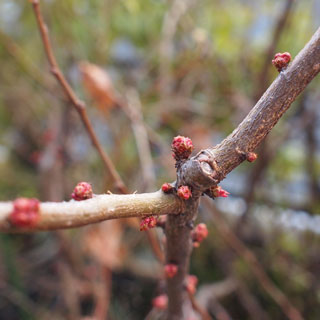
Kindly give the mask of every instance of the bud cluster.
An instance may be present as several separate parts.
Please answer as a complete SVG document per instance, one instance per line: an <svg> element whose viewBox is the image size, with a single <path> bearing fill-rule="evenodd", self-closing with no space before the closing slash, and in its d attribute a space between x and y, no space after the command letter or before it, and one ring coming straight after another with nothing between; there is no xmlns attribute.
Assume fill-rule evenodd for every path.
<svg viewBox="0 0 320 320"><path fill-rule="evenodd" d="M140 223L140 231L145 231L151 228L152 228L156 227L157 223L157 219L153 216L149 216L142 219Z"/></svg>
<svg viewBox="0 0 320 320"><path fill-rule="evenodd" d="M188 159L190 156L194 148L193 145L192 141L190 138L182 136L175 136L173 140L171 145L172 153L173 158L177 161L184 160Z"/></svg>

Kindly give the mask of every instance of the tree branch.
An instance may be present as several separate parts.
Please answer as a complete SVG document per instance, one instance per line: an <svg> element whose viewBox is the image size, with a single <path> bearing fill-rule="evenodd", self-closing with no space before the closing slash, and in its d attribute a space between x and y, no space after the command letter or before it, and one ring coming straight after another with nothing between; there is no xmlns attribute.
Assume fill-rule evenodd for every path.
<svg viewBox="0 0 320 320"><path fill-rule="evenodd" d="M149 215L161 215L171 213L178 214L183 211L185 206L183 202L173 195L165 195L161 190L153 193L141 194L119 195L97 195L90 199L83 201L55 202L45 202L40 204L40 220L35 227L28 229L16 228L10 224L8 218L12 211L13 207L12 202L0 202L0 231L7 232L32 232L42 230L50 230L72 228L99 222L106 220L133 217L143 217Z"/></svg>
<svg viewBox="0 0 320 320"><path fill-rule="evenodd" d="M186 161L177 168L177 185L188 185L192 190L193 198L188 201L186 211L177 216L169 216L166 227L167 245L167 263L174 263L179 266L177 276L167 279L169 304L168 309L168 320L183 319L183 303L186 294L183 286L188 270L188 266L192 248L189 229L196 217L196 210L199 201L197 197L209 188L224 179L226 175L246 159L245 154L254 150L262 141L297 97L307 85L320 71L320 27L309 42L299 54L287 70L282 71L244 120L230 135L217 146L200 151L197 155ZM287 311L287 315L291 320L303 319L294 307ZM282 295L279 300L281 306L292 306Z"/></svg>
<svg viewBox="0 0 320 320"><path fill-rule="evenodd" d="M56 78L58 82L61 86L66 95L72 104L79 114L88 134L93 145L95 147L103 161L105 167L110 175L113 182L117 190L124 194L129 192L126 187L116 169L113 163L108 155L103 149L93 129L86 111L86 107L84 102L78 99L78 98L61 71L54 55L51 43L49 37L48 29L45 23L40 10L39 4L39 0L30 0L33 6L33 8L36 18L41 36L44 47L51 70L52 73Z"/></svg>
<svg viewBox="0 0 320 320"><path fill-rule="evenodd" d="M218 145L204 151L208 154L206 155L200 153L192 159L197 161L204 156L210 155L218 165L218 169L215 175L219 182L229 173L245 160L237 151L237 149L246 152L255 150L265 137L269 133L292 103L320 71L320 27L315 33L311 39L296 57L292 63L286 70L282 71L246 117L232 133Z"/></svg>

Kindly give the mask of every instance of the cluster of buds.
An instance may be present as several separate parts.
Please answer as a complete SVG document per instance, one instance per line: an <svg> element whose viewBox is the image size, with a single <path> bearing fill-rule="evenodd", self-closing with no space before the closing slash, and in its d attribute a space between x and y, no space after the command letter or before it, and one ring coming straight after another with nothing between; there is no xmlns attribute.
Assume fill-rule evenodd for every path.
<svg viewBox="0 0 320 320"><path fill-rule="evenodd" d="M192 141L190 138L182 136L175 136L173 140L171 145L172 153L173 158L177 161L185 160L189 158L194 148L193 145Z"/></svg>
<svg viewBox="0 0 320 320"><path fill-rule="evenodd" d="M185 287L188 292L192 295L194 295L196 291L196 287L198 282L198 278L194 275L188 275L186 279Z"/></svg>
<svg viewBox="0 0 320 320"><path fill-rule="evenodd" d="M38 221L40 216L39 211L39 204L40 204L38 200L33 198L32 199L26 198L17 198L13 203L13 210L10 215L9 219L12 224L13 225L17 227L31 227L35 226Z"/></svg>
<svg viewBox="0 0 320 320"><path fill-rule="evenodd" d="M166 264L164 268L165 276L167 278L172 278L176 275L178 270L178 266L176 264L172 264L172 263L170 264Z"/></svg>
<svg viewBox="0 0 320 320"><path fill-rule="evenodd" d="M177 191L177 194L181 199L186 200L187 200L192 197L192 194L190 188L187 186L180 186Z"/></svg>
<svg viewBox="0 0 320 320"><path fill-rule="evenodd" d="M275 55L273 61L272 59L272 64L277 68L278 72L280 72L287 67L290 61L291 61L291 57L290 53L286 52L282 53L278 53Z"/></svg>
<svg viewBox="0 0 320 320"><path fill-rule="evenodd" d="M142 219L140 223L140 231L145 231L151 228L152 228L156 227L157 223L157 219L153 216L149 216Z"/></svg>
<svg viewBox="0 0 320 320"><path fill-rule="evenodd" d="M161 190L165 193L170 193L174 191L174 187L169 183L164 183L161 188Z"/></svg>
<svg viewBox="0 0 320 320"><path fill-rule="evenodd" d="M152 300L152 304L154 308L161 310L165 310L167 308L168 304L168 296L165 294L163 294L156 297Z"/></svg>
<svg viewBox="0 0 320 320"><path fill-rule="evenodd" d="M254 162L258 157L258 155L256 153L252 152L248 152L246 155L246 160L249 162Z"/></svg>
<svg viewBox="0 0 320 320"><path fill-rule="evenodd" d="M191 235L193 242L193 246L195 247L199 247L201 242L208 236L208 230L206 224L202 223L201 223L197 225L192 232Z"/></svg>
<svg viewBox="0 0 320 320"><path fill-rule="evenodd" d="M77 201L85 200L89 199L93 197L93 193L91 184L87 182L79 182L74 189L72 194L71 195L72 198Z"/></svg>

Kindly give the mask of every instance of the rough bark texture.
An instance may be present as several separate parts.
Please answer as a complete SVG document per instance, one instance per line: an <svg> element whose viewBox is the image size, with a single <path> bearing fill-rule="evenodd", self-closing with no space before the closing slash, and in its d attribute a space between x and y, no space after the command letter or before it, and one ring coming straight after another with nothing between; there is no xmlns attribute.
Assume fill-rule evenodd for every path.
<svg viewBox="0 0 320 320"><path fill-rule="evenodd" d="M182 312L182 307L187 295L186 291L184 287L184 282L188 273L190 256L192 249L192 243L190 235L192 228L194 219L195 219L198 209L199 201L199 197L187 201L187 210L179 215L171 215L167 216L166 231L167 250L166 255L166 263L172 263L178 265L178 271L175 276L167 281L167 289L169 298L168 313L168 319L173 320L180 320L184 318Z"/></svg>

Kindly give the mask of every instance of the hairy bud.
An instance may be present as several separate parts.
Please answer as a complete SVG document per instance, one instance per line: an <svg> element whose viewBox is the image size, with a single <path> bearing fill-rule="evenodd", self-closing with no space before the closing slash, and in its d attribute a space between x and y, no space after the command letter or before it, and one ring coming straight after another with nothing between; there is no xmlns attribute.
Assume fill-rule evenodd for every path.
<svg viewBox="0 0 320 320"><path fill-rule="evenodd" d="M93 194L92 187L90 183L86 182L79 182L74 189L74 190L71 196L74 200L78 201L85 200L92 198Z"/></svg>
<svg viewBox="0 0 320 320"><path fill-rule="evenodd" d="M187 200L192 197L192 194L190 188L187 186L180 186L177 191L177 195L181 198L185 200Z"/></svg>
<svg viewBox="0 0 320 320"><path fill-rule="evenodd" d="M280 72L287 67L290 61L291 61L291 57L290 53L286 52L282 53L277 53L272 61L272 63L277 69Z"/></svg>
<svg viewBox="0 0 320 320"><path fill-rule="evenodd" d="M145 231L151 228L152 228L156 227L157 223L157 219L153 216L149 216L142 219L140 223L140 231Z"/></svg>
<svg viewBox="0 0 320 320"><path fill-rule="evenodd" d="M171 145L172 153L173 158L178 161L181 160L188 159L194 149L192 141L190 138L182 136L175 136L173 140Z"/></svg>

